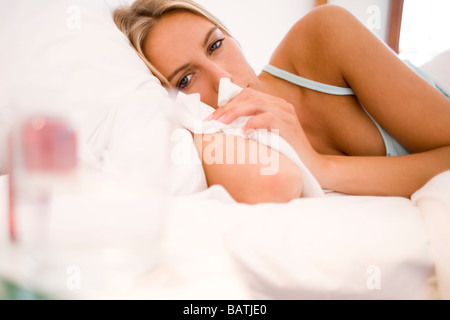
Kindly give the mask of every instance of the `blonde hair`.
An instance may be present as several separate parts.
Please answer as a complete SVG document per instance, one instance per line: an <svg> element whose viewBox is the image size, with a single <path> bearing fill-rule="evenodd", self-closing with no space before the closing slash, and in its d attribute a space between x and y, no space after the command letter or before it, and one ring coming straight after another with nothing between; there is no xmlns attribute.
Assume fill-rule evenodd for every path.
<svg viewBox="0 0 450 320"><path fill-rule="evenodd" d="M170 86L168 81L153 65L147 58L143 51L144 42L149 34L153 27L164 14L179 10L187 11L207 19L224 31L225 33L230 34L226 27L221 23L222 22L198 4L190 0L136 0L132 5L125 7L119 7L113 13L113 18L116 25L127 37L139 56L144 62L150 71L154 75L159 79L164 86Z"/></svg>

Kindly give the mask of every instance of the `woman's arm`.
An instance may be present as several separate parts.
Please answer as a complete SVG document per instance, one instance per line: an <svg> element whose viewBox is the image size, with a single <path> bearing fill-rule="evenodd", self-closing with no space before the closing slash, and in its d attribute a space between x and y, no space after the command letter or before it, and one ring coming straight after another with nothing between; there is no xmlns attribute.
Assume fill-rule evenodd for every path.
<svg viewBox="0 0 450 320"><path fill-rule="evenodd" d="M281 136L291 143L304 162L320 182L323 188L330 189L345 193L361 195L384 195L408 197L435 175L450 168L450 101L417 75L356 19L344 9L334 6L323 6L307 15L295 26L283 41L281 48L289 48L282 54L277 54L290 60L294 68L320 82L322 75L336 75L332 84L340 86L350 85L365 108L377 121L413 154L399 157L365 157L320 155L312 149L298 123L286 120L290 112L292 120L297 118L291 109L285 107L281 116L279 106L271 103L268 99L257 99L258 93L249 94L247 89L231 103L215 112L215 119L226 113L226 124L241 116L258 115L259 122L253 122L253 128L279 129ZM245 99L245 106L241 103L245 95L251 98ZM339 122L338 111L335 118Z"/></svg>
<svg viewBox="0 0 450 320"><path fill-rule="evenodd" d="M405 156L391 157L363 157L341 156L328 156L318 155L321 159L315 163L317 164L312 170L318 180L321 184L323 188L334 190L344 193L359 195L392 196L396 196L409 197L433 177L442 172L450 169L450 147L443 147L421 153L413 154Z"/></svg>
<svg viewBox="0 0 450 320"><path fill-rule="evenodd" d="M318 73L334 73L353 89L359 101L373 118L408 150L412 153L423 152L450 145L450 100L420 77L402 61L398 57L389 47L382 42L348 11L338 6L324 6L314 10L302 20L292 31L288 55L297 70L305 70L305 59L309 62L308 68L314 69ZM314 42L314 46L305 49L305 42ZM300 37L302 41L294 40Z"/></svg>
<svg viewBox="0 0 450 320"><path fill-rule="evenodd" d="M296 198L300 197L303 187L301 172L297 165L280 153L252 140L230 135L218 134L210 134L208 135L194 135L194 142L201 158L207 181L208 186L218 184L223 186L236 201L251 204L267 202L288 202Z"/></svg>
<svg viewBox="0 0 450 320"><path fill-rule="evenodd" d="M343 8L328 6L314 12L299 26L310 30L309 35L324 52L325 59L332 62L342 76L345 82L352 87L361 103L377 122L389 132L413 154L400 157L361 157L325 156L318 162L325 166L315 172L323 187L354 194L388 195L409 196L437 174L450 169L450 102L447 98L426 82L401 61L387 46L380 41L352 15ZM294 46L292 50L303 50ZM318 60L315 65L321 65Z"/></svg>

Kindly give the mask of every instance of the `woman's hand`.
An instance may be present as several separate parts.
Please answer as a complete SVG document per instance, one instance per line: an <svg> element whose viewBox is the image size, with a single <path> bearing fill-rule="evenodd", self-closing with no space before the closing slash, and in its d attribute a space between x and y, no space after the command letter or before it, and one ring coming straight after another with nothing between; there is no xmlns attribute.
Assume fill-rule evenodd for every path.
<svg viewBox="0 0 450 320"><path fill-rule="evenodd" d="M297 153L309 168L318 163L319 154L313 149L306 136L297 117L294 107L286 101L280 98L249 88L245 88L244 90L227 104L215 110L207 120L216 120L224 123L229 124L238 118L244 116L252 116L247 122L244 128L244 134L250 134L253 130L260 129L266 129L274 132L278 134L292 146Z"/></svg>

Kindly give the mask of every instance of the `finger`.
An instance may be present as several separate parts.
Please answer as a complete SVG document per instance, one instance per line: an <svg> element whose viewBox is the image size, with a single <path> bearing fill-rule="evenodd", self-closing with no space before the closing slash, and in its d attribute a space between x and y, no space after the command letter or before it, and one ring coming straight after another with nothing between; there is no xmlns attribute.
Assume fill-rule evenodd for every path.
<svg viewBox="0 0 450 320"><path fill-rule="evenodd" d="M274 116L269 112L267 112L253 117L249 119L243 129L245 135L249 135L250 134L254 131L258 129L262 129L273 130L276 125L277 122Z"/></svg>
<svg viewBox="0 0 450 320"><path fill-rule="evenodd" d="M217 111L215 118L224 123L231 123L236 119L243 116L252 116L267 112L269 112L280 119L289 119L297 116L293 105L280 98L270 95L248 88L244 90L243 95L239 95Z"/></svg>
<svg viewBox="0 0 450 320"><path fill-rule="evenodd" d="M225 105L215 110L212 115L207 119L212 120L217 120L222 122L228 124L240 117L246 116L250 116L262 113L267 111L270 103L267 99L263 99L263 94L251 89L244 89L240 94L230 101Z"/></svg>
<svg viewBox="0 0 450 320"><path fill-rule="evenodd" d="M220 121L225 123L225 114L227 114L232 109L236 102L237 100L238 102L244 99L240 99L242 91L240 94L229 101L226 105L219 107L208 117L204 120L215 120ZM230 124L232 121L231 119Z"/></svg>

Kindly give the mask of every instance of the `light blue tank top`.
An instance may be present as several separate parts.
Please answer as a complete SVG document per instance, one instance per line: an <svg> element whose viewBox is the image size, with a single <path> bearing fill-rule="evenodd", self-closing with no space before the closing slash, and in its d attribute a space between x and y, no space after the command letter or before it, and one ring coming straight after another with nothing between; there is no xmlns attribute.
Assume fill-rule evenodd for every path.
<svg viewBox="0 0 450 320"><path fill-rule="evenodd" d="M276 77L305 88L333 95L355 95L354 91L351 88L339 87L318 82L304 78L281 69L279 69L271 65L267 65L262 70ZM363 109L377 127L384 141L387 156L400 156L409 154L408 150L407 150L381 126L374 119L366 110L362 105ZM407 61L404 62L409 66L424 79L435 87L449 98L449 95L443 90L424 72Z"/></svg>

